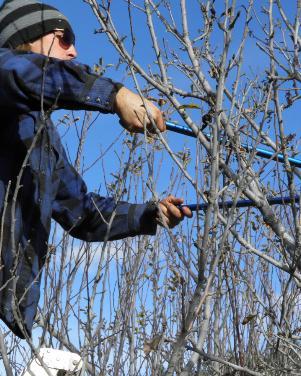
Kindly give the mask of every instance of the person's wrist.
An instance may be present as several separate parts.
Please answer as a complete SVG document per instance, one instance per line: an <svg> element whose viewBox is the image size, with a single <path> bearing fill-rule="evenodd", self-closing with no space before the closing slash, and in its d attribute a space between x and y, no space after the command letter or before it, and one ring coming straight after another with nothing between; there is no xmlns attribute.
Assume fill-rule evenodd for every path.
<svg viewBox="0 0 301 376"><path fill-rule="evenodd" d="M118 112L117 99L118 92L123 88L124 88L124 85L118 82L117 81L114 85L114 91L113 108L113 112L116 113Z"/></svg>

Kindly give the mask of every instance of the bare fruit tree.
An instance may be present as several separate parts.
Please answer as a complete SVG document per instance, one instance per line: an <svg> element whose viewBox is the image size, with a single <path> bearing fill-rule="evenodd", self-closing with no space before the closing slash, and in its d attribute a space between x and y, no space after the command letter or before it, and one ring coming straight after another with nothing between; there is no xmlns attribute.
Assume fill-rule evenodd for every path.
<svg viewBox="0 0 301 376"><path fill-rule="evenodd" d="M296 129L301 95L300 53L301 47L300 27L301 1L266 0L262 1L145 0L103 1L85 0L98 21L102 48L108 43L114 46L118 54L116 66L126 72L125 84L134 86L140 94L156 102L164 113L166 120L185 126L193 132L194 138L176 136L169 132L155 136L123 134L88 167L83 165L83 153L85 142L94 123L88 112L78 133L79 145L74 164L81 173L92 170L102 176L107 192L115 198L135 202L157 200L167 192L182 195L187 203L195 202L197 209L193 219L184 222L173 231L160 226L155 237L142 236L114 242L88 243L77 241L54 225L43 281L43 292L34 334L39 340L29 344L31 351L43 346L69 350L81 355L86 375L150 375L154 376L227 375L301 375L301 321L300 317L301 255L301 235L299 197L301 175L297 158L300 139ZM0 347L3 363L8 373L22 368L31 355L27 347L4 331L0 336ZM119 163L118 171L109 176L104 164L108 149L115 149ZM106 67L99 64L95 69L102 75ZM269 151L268 158L263 158L263 149Z"/></svg>

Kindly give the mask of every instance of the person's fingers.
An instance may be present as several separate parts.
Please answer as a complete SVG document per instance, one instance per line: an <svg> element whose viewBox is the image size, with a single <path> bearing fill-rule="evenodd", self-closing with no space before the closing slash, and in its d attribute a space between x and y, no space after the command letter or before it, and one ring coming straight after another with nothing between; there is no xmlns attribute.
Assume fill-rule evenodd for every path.
<svg viewBox="0 0 301 376"><path fill-rule="evenodd" d="M169 195L167 198L168 202L172 204L178 206L176 205L180 205L185 201L182 198L176 197L172 195Z"/></svg>
<svg viewBox="0 0 301 376"><path fill-rule="evenodd" d="M179 207L175 206L171 201L176 200L176 202L181 202L181 200L179 200L172 196L169 196L169 197L161 201L160 205L161 209L161 212L164 217L163 221L161 217L163 224L165 220L165 222L171 229L175 226L184 218L184 214L182 212Z"/></svg>
<svg viewBox="0 0 301 376"><path fill-rule="evenodd" d="M144 117L146 121L146 125L149 132L153 133L157 133L153 126L153 124L150 118L150 116L155 123L157 129L161 132L165 131L167 129L166 128L162 113L159 109L159 108L155 106L152 102L146 99L145 100L146 109L142 103L141 107L143 108L144 113Z"/></svg>
<svg viewBox="0 0 301 376"><path fill-rule="evenodd" d="M166 131L166 127L164 119L162 113L159 109L156 108L156 115L154 119L158 130L161 132L162 132Z"/></svg>
<svg viewBox="0 0 301 376"><path fill-rule="evenodd" d="M181 210L185 217L192 218L193 214L191 210L186 206L181 206Z"/></svg>
<svg viewBox="0 0 301 376"><path fill-rule="evenodd" d="M126 129L131 132L139 133L143 133L145 124L150 133L157 133L150 118L151 117L155 123L158 130L161 132L165 131L166 128L162 113L159 108L150 101L146 99L142 99L138 94L132 92L124 87L118 91L115 100L115 111L119 116L121 121L121 125Z"/></svg>
<svg viewBox="0 0 301 376"><path fill-rule="evenodd" d="M168 212L168 208L166 204L167 203L160 202L160 207L161 211L164 216L167 216Z"/></svg>
<svg viewBox="0 0 301 376"><path fill-rule="evenodd" d="M160 131L163 132L165 132L167 128L166 127L165 119L163 114L160 110L159 121Z"/></svg>
<svg viewBox="0 0 301 376"><path fill-rule="evenodd" d="M168 199L171 203L177 206L179 206L181 205L180 209L182 213L186 216L190 218L193 216L192 212L188 207L184 205L182 207L182 205L184 201L182 198L178 198L173 196L169 196Z"/></svg>
<svg viewBox="0 0 301 376"><path fill-rule="evenodd" d="M185 216L184 215L180 208L171 203L167 206L168 212L168 214L171 219L172 217L172 220L183 220L181 219Z"/></svg>
<svg viewBox="0 0 301 376"><path fill-rule="evenodd" d="M138 122L128 122L123 120L119 120L120 125L129 132L132 133L143 133L144 131L143 125L137 121Z"/></svg>
<svg viewBox="0 0 301 376"><path fill-rule="evenodd" d="M170 228L172 228L179 224L185 217L192 218L192 213L190 209L184 205L180 206L183 202L183 199L170 195L159 203L160 207L160 214L158 220L159 224L167 225Z"/></svg>

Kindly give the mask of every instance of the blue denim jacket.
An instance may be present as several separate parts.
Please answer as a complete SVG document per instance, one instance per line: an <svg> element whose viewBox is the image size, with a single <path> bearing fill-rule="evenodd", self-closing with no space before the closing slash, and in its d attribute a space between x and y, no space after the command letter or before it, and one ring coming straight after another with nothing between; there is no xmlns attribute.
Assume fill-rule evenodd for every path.
<svg viewBox="0 0 301 376"><path fill-rule="evenodd" d="M0 317L17 336L24 338L24 333L31 334L40 294L40 279L43 266L47 257L47 244L50 228L51 218L55 219L61 226L73 236L86 241L98 241L118 239L139 234L156 234L156 225L154 219L156 209L153 204L130 204L126 202L115 202L112 198L102 197L93 193L88 193L85 183L68 161L59 137L50 119L50 114L54 109L91 110L107 113L113 112L113 103L119 86L110 79L97 76L86 66L73 61L64 61L37 54L0 49L0 215L0 246L1 254L0 277ZM113 212L113 220L108 227Z"/></svg>

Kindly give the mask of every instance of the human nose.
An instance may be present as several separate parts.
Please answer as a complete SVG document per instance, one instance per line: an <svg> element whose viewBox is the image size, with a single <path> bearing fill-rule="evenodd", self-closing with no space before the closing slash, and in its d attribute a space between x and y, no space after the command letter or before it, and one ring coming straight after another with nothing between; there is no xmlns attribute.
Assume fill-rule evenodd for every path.
<svg viewBox="0 0 301 376"><path fill-rule="evenodd" d="M72 59L76 58L78 54L77 55L77 51L74 45L70 45L72 46L68 49L67 53L69 58L70 57Z"/></svg>

